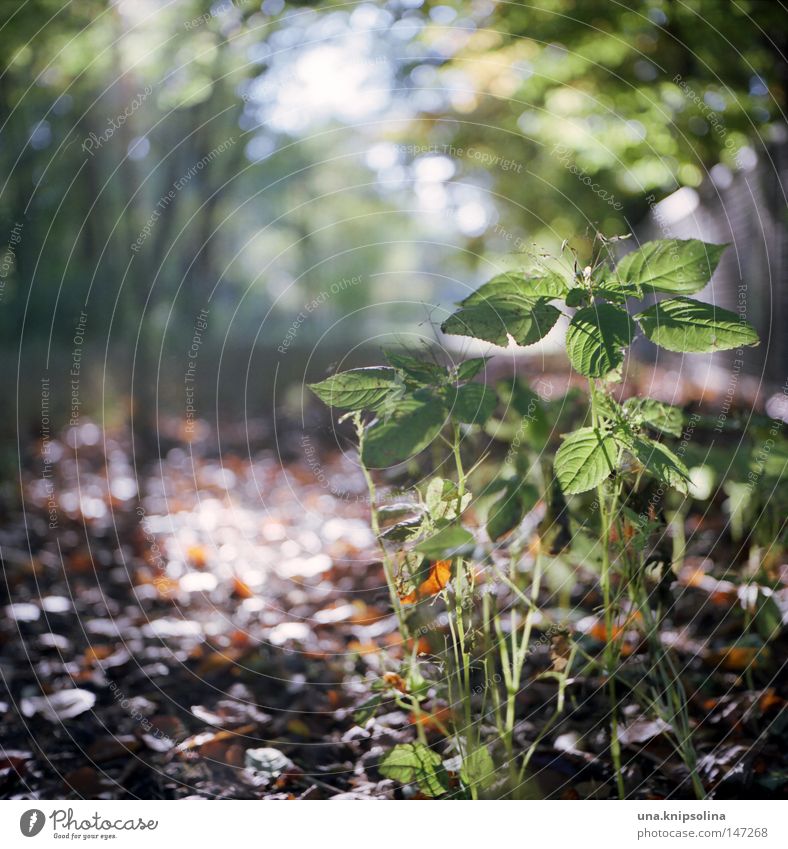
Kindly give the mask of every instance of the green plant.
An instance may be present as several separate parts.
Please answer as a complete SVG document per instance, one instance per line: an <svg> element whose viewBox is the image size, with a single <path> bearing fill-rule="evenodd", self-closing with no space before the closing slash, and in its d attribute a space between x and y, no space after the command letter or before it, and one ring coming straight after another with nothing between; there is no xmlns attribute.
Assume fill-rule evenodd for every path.
<svg viewBox="0 0 788 849"><path fill-rule="evenodd" d="M509 272L496 276L462 301L441 330L498 345L530 345L545 338L563 315L567 317L566 352L573 369L588 380L588 403L583 421L566 435L551 459L547 406L531 390L517 383L494 390L475 380L487 363L480 357L449 367L398 353L387 353L388 366L342 372L310 387L321 400L353 417L372 506L372 527L382 542L387 583L405 640L409 637L408 612L414 601L439 595L447 605L449 638L445 653L449 702L462 708L450 732L460 764L458 786L472 798L492 785L492 763L473 716L475 652L479 646L486 681L500 668L502 686L485 687L479 711L491 710L502 745L508 779L498 792L512 794L523 780L535 743L517 760L515 741L516 707L547 562L571 543L587 563L598 563L604 637L601 662L589 657L606 679L610 706L610 748L619 796L626 795L618 730L618 685L622 622L638 620L649 647L656 685L632 689L645 706L671 726L675 749L687 765L696 794L702 796L683 688L668 654L659 642L660 611L654 612L644 577L646 544L667 489L686 494L691 475L681 457L665 441L683 435L683 411L651 398L616 399L614 389L620 379L627 349L639 333L670 352L710 352L759 343L754 329L737 315L689 297L707 285L725 248L695 240L650 242L611 266L604 254L570 275L546 266L532 273ZM412 514L383 531L371 471L404 463L436 442L445 444L454 466L453 481L444 472L419 485ZM462 442L476 430L498 435L507 420L492 418L502 399L516 411L520 426L508 434L512 449L480 493L489 500L486 544L463 523L473 499L469 481L485 458L466 468ZM430 796L449 789L439 758L429 749L397 750L386 762L392 777L408 776ZM490 565L502 538L509 552L508 571L495 566L495 575L522 608L503 610L485 594L475 616L477 563ZM538 504L545 505L548 522L532 555L530 591L519 586L527 541L512 533ZM595 496L589 510L597 524L595 538L586 521L573 537L568 531L566 500L590 492ZM636 312L627 308L631 300L662 293L672 296ZM568 663L552 671L559 684L558 716L574 651ZM567 531L560 542L554 536L562 527ZM414 655L404 677L413 674Z"/></svg>

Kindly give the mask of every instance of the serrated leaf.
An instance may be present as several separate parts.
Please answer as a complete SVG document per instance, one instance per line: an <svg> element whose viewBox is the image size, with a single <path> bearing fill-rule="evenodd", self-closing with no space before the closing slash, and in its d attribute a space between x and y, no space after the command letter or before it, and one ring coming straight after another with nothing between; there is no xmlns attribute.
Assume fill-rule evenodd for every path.
<svg viewBox="0 0 788 849"><path fill-rule="evenodd" d="M640 298L643 294L642 288L636 284L619 282L615 280L608 279L592 286L593 295L608 301L621 304L625 303L628 298L633 297Z"/></svg>
<svg viewBox="0 0 788 849"><path fill-rule="evenodd" d="M625 409L630 410L643 422L662 433L678 437L681 436L684 424L684 415L681 409L672 405L649 398L630 398L624 404Z"/></svg>
<svg viewBox="0 0 788 849"><path fill-rule="evenodd" d="M662 483L672 487L685 494L690 480L689 471L679 457L662 443L646 438L641 437L636 439L631 449L638 460L645 467L646 471L656 478Z"/></svg>
<svg viewBox="0 0 788 849"><path fill-rule="evenodd" d="M441 329L447 334L465 336L482 340L504 347L508 346L510 335L519 346L528 346L541 340L550 332L560 316L560 311L543 298L532 301L525 301L518 303L507 301L492 301L486 300L461 309L443 323Z"/></svg>
<svg viewBox="0 0 788 849"><path fill-rule="evenodd" d="M375 410L387 397L390 393L401 390L402 386L395 369L382 367L354 369L336 374L319 383L309 385L309 389L321 400L331 407L349 410Z"/></svg>
<svg viewBox="0 0 788 849"><path fill-rule="evenodd" d="M494 391L483 384L471 383L450 391L448 401L452 418L462 423L483 425L492 414L497 404L497 397Z"/></svg>
<svg viewBox="0 0 788 849"><path fill-rule="evenodd" d="M480 746L471 752L463 758L460 773L460 779L467 788L473 786L483 789L487 788L495 781L495 766L492 757L486 748Z"/></svg>
<svg viewBox="0 0 788 849"><path fill-rule="evenodd" d="M558 450L555 459L555 469L561 489L567 494L578 494L594 488L609 476L614 469L617 452L616 444L612 435L603 433L593 427L584 427L569 435Z"/></svg>
<svg viewBox="0 0 788 849"><path fill-rule="evenodd" d="M494 277L460 302L461 306L468 307L480 304L486 301L491 302L519 304L542 298L564 298L569 288L561 275L549 271L526 274L519 272L505 272Z"/></svg>
<svg viewBox="0 0 788 849"><path fill-rule="evenodd" d="M623 258L616 267L616 274L620 281L639 285L646 291L665 292L675 294L693 294L703 289L710 279L727 245L708 244L696 239L684 240L660 240L649 242Z"/></svg>
<svg viewBox="0 0 788 849"><path fill-rule="evenodd" d="M446 370L436 364L418 359L409 355L384 350L384 355L390 364L405 373L408 377L425 384L437 384L446 380L447 376Z"/></svg>
<svg viewBox="0 0 788 849"><path fill-rule="evenodd" d="M426 448L437 436L445 422L446 412L440 400L434 396L417 394L400 400L390 416L384 419L378 420L368 427L364 435L361 458L366 468L383 468L403 462Z"/></svg>
<svg viewBox="0 0 788 849"><path fill-rule="evenodd" d="M653 342L666 350L683 353L705 353L759 344L759 337L754 328L734 313L704 302L682 297L663 301L658 303L636 316L645 335Z"/></svg>
<svg viewBox="0 0 788 849"><path fill-rule="evenodd" d="M474 537L470 532L460 526L454 525L443 529L418 544L415 550L431 560L445 560L465 554L474 546Z"/></svg>
<svg viewBox="0 0 788 849"><path fill-rule="evenodd" d="M392 779L404 784L416 783L424 795L435 797L448 792L448 780L439 755L423 744L415 743L399 744L386 754L380 762L379 770L384 777Z"/></svg>
<svg viewBox="0 0 788 849"><path fill-rule="evenodd" d="M484 367L489 359L488 357L481 357L467 360L457 366L457 379L462 382L470 380L478 374Z"/></svg>
<svg viewBox="0 0 788 849"><path fill-rule="evenodd" d="M623 350L631 343L636 331L636 326L626 312L610 304L603 303L591 306L578 311L573 318L567 331L566 342L568 356L575 370L588 377L597 378L604 377L623 363L624 355Z"/></svg>

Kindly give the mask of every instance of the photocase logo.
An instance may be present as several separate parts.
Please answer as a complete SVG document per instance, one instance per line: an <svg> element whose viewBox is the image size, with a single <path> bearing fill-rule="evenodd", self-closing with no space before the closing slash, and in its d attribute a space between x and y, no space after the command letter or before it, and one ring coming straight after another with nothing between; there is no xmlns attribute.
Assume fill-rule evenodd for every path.
<svg viewBox="0 0 788 849"><path fill-rule="evenodd" d="M44 827L45 819L43 812L37 809L30 809L22 814L20 821L20 829L23 835L30 837L38 835Z"/></svg>

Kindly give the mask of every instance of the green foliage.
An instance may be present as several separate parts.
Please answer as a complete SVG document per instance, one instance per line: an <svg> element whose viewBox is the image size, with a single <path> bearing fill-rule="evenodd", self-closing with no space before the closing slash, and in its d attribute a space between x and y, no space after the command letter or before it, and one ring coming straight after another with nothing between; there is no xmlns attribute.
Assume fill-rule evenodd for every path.
<svg viewBox="0 0 788 849"><path fill-rule="evenodd" d="M308 386L320 400L329 406L344 410L377 409L381 403L399 388L397 371L392 368L373 367L356 369L334 375L319 383Z"/></svg>
<svg viewBox="0 0 788 849"><path fill-rule="evenodd" d="M478 747L467 755L463 760L460 775L461 781L467 786L477 786L483 789L487 788L495 781L495 767L492 757L487 749L483 747Z"/></svg>
<svg viewBox="0 0 788 849"><path fill-rule="evenodd" d="M512 340L526 346L546 336L564 309L580 306L571 318L566 336L567 356L575 370L591 380L616 378L639 326L647 338L666 349L679 352L706 352L759 343L754 329L737 316L712 305L681 296L662 301L631 317L627 307L628 299L649 292L697 292L707 284L726 247L693 240L664 240L648 243L621 259L613 273L603 264L587 268L570 283L555 271L499 274L463 300L458 311L444 322L443 330L505 346ZM496 393L483 384L470 382L485 366L485 358L471 359L451 370L406 354L387 352L390 368L356 369L338 374L310 387L320 399L337 409L375 412L379 416L365 427L361 459L368 468L382 468L403 462L428 447L449 422L465 425L485 425L497 407ZM670 487L686 491L687 467L666 447L639 432L644 427L668 436L680 436L683 420L680 410L651 399L631 399L619 406L603 389L593 390L594 410L600 421L568 435L555 456L555 472L565 494L578 494L596 487L615 470L620 449L629 451L648 474ZM511 531L533 505L530 491L509 482L488 515L488 533L494 541ZM545 415L534 393L516 386L511 396L512 405L531 425Z"/></svg>
<svg viewBox="0 0 788 849"><path fill-rule="evenodd" d="M483 425L492 414L497 404L497 397L495 391L482 384L470 383L449 391L449 400L452 418L461 423Z"/></svg>
<svg viewBox="0 0 788 849"><path fill-rule="evenodd" d="M534 485L518 478L514 478L501 482L502 494L491 507L488 514L486 528L491 541L496 541L517 527L528 512L533 509L539 498L539 492Z"/></svg>
<svg viewBox="0 0 788 849"><path fill-rule="evenodd" d="M388 752L381 761L379 769L383 776L406 784L417 784L420 791L426 796L433 797L445 794L448 790L448 780L439 755L428 747L420 743L397 744Z"/></svg>
<svg viewBox="0 0 788 849"><path fill-rule="evenodd" d="M653 342L666 350L683 353L705 353L759 344L758 336L754 328L734 313L709 304L683 297L659 302L636 316L645 335Z"/></svg>
<svg viewBox="0 0 788 849"><path fill-rule="evenodd" d="M577 494L595 488L616 469L617 446L614 438L596 428L584 427L567 436L556 454L555 461L555 471L562 489L567 494Z"/></svg>
<svg viewBox="0 0 788 849"><path fill-rule="evenodd" d="M550 433L562 431L568 396L548 403L520 380L499 383L497 391L473 380L487 363L478 357L450 369L403 354L386 354L392 368L352 370L311 386L317 396L340 409L354 409L364 467L385 467L412 457L438 438L451 448L458 481L429 476L412 514L379 535L386 544L400 546L398 600L406 606L440 593L450 616L451 652L447 651L447 672L462 696L467 727L471 728L472 613L474 573L466 561L480 553L492 560L496 550L521 551L523 540L514 531L539 503L546 508L538 526L538 550L550 554L553 579L567 584L572 562L598 565L605 630L609 635L622 613L619 595L614 595L611 575L625 563L630 571L621 575L635 605L649 617L649 597L642 585L651 537L661 527L656 505L666 488L687 496L692 476L684 460L686 441L677 454L666 441L682 436L685 414L677 407L644 396L617 401L611 387L640 328L650 340L673 352L713 351L759 342L754 330L737 316L682 295L662 301L632 316L629 301L655 292L694 293L706 286L725 248L692 240L647 243L611 270L603 263L586 267L570 281L552 272L546 275L500 274L463 300L458 311L444 322L443 330L500 345L528 345L545 336L562 314L570 317L565 348L573 369L588 379L588 407L584 421L572 420L553 457ZM490 701L510 765L513 757L515 697L525 661L538 582L536 578L522 634L503 635L499 610L485 606L483 629L489 641L492 628L500 641L506 693ZM486 528L490 543L478 542L465 513L472 501L463 464L461 440L476 428L510 444L506 459L481 491L487 505ZM380 771L433 797L449 789L439 756L421 742L396 746L384 759ZM455 750L466 753L460 768L460 784L472 796L492 785L496 765L489 751L466 731L455 730ZM597 537L571 528L568 498L596 490L591 514L600 523ZM672 724L676 747L691 774L697 796L705 793L695 771L696 757L682 713ZM754 609L754 627L767 639L780 631L775 604L767 595ZM684 705L685 696L660 645L653 663L676 705ZM732 521L741 532L753 487L728 488ZM609 674L619 656L614 639L607 638L603 650L611 707L616 705L615 676ZM757 474L785 465L769 428L770 450L757 457ZM611 720L611 749L620 796L624 791L615 708ZM632 509L648 492L660 494L647 508ZM507 582L521 597L514 567ZM567 672L550 671L561 683ZM365 411L373 418L362 424Z"/></svg>
<svg viewBox="0 0 788 849"><path fill-rule="evenodd" d="M634 443L633 453L648 472L660 482L681 492L686 493L689 480L689 472L683 462L668 447L661 443L645 437L638 437Z"/></svg>
<svg viewBox="0 0 788 849"><path fill-rule="evenodd" d="M684 422L684 415L681 409L672 405L649 398L631 398L624 402L623 409L635 423L644 423L650 427L664 434L676 437L681 435Z"/></svg>
<svg viewBox="0 0 788 849"><path fill-rule="evenodd" d="M419 390L412 395L401 398L389 416L376 421L368 427L364 438L361 456L362 462L369 468L383 468L403 462L429 446L442 429L446 419L445 410L437 397L424 390Z"/></svg>
<svg viewBox="0 0 788 849"><path fill-rule="evenodd" d="M694 294L704 288L710 279L727 245L711 245L695 239L685 240L662 240L648 243L628 255L617 265L616 274L620 280L637 286L647 292L663 292L682 295Z"/></svg>
<svg viewBox="0 0 788 849"><path fill-rule="evenodd" d="M469 531L459 526L449 526L437 532L417 545L415 550L432 560L440 560L453 558L466 553L473 547L474 537Z"/></svg>
<svg viewBox="0 0 788 849"><path fill-rule="evenodd" d="M501 346L507 346L510 336L518 345L525 346L534 344L544 338L551 330L560 316L559 310L544 298L530 299L488 300L462 308L443 323L442 329L446 334L466 336L483 340Z"/></svg>
<svg viewBox="0 0 788 849"><path fill-rule="evenodd" d="M602 303L579 310L574 316L568 328L566 340L567 352L571 363L579 373L591 378L603 378L622 364L624 357L624 351L631 343L636 331L636 326L625 311L606 303Z"/></svg>

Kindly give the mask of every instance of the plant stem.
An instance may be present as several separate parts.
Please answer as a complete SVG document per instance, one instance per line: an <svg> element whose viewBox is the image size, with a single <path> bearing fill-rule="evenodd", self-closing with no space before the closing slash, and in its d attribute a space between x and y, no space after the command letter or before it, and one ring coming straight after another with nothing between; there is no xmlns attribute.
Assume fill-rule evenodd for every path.
<svg viewBox="0 0 788 849"><path fill-rule="evenodd" d="M617 510L617 494L615 494L608 508L604 482L599 484L596 491L600 515L601 533L602 561L600 579L603 601L605 630L604 663L604 673L607 678L607 687L611 713L610 724L610 747L619 798L625 798L626 794L622 771L620 742L618 738L618 708L614 668L616 661L616 645L613 633L616 618L611 596L611 567L609 550L612 522ZM597 391L593 380L589 378L589 384L592 424L596 430L599 426L599 418L597 406Z"/></svg>
<svg viewBox="0 0 788 849"><path fill-rule="evenodd" d="M380 526L378 513L376 488L373 478L361 458L363 450L365 432L360 412L355 412L353 418L357 437L359 456L359 464L365 479L368 491L370 503L370 522L373 533L381 548L382 562L386 581L391 603L397 618L400 634L404 642L409 638L409 632L395 583L392 563L386 548L380 541Z"/></svg>

